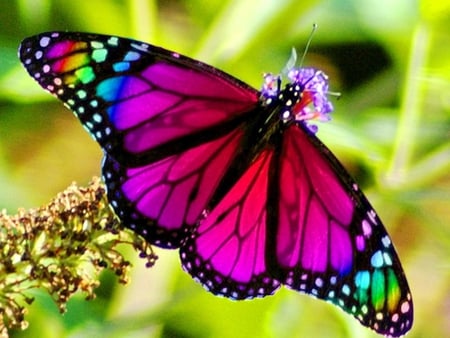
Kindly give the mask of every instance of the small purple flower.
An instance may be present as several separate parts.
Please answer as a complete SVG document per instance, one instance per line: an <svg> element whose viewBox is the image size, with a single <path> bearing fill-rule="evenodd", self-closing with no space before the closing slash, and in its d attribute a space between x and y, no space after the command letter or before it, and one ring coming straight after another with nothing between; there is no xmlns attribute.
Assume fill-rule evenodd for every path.
<svg viewBox="0 0 450 338"><path fill-rule="evenodd" d="M272 98L277 96L279 91L280 80L280 76L274 76L273 74L269 73L265 73L264 76L264 81L263 86L261 90L262 95L266 98Z"/></svg>
<svg viewBox="0 0 450 338"><path fill-rule="evenodd" d="M329 113L331 113L333 109L331 102L327 99L328 93L328 77L322 71L312 68L294 68L288 73L288 77L292 83L298 83L302 88L304 93L312 93L312 102L315 109L322 117L318 118L322 121L326 121L330 120Z"/></svg>
<svg viewBox="0 0 450 338"><path fill-rule="evenodd" d="M291 83L300 85L302 91L301 102L296 106L295 117L296 121L304 121L306 125L313 133L317 133L318 127L305 122L312 120L317 120L325 122L331 119L330 113L333 111L333 105L328 99L328 78L322 71L312 68L294 68L289 71L288 76Z"/></svg>

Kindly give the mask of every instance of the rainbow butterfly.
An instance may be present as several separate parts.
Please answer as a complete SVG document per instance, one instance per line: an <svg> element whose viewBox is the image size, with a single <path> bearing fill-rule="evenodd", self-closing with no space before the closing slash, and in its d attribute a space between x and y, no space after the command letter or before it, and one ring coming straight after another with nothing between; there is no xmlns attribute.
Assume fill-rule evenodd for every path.
<svg viewBox="0 0 450 338"><path fill-rule="evenodd" d="M41 86L64 102L75 114L104 151L102 171L110 203L124 225L146 238L148 242L164 248L180 248L182 267L211 293L235 299L262 297L273 294L281 285L333 303L379 334L401 336L411 328L413 320L412 297L398 257L387 233L377 215L357 185L330 151L315 135L317 128L311 120L328 120L333 107L327 98L328 81L324 72L311 68L291 68L287 75L289 83L281 90L281 77L265 74L262 90L258 91L235 78L203 63L164 49L129 39L95 34L50 32L25 39L20 48L20 59L29 73Z"/></svg>

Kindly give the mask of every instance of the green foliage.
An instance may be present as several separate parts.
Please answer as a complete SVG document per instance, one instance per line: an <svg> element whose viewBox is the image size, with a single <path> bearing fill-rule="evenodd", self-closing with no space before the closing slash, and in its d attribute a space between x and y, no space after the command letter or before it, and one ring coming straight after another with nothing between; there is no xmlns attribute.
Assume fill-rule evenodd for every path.
<svg viewBox="0 0 450 338"><path fill-rule="evenodd" d="M448 325L450 233L449 225L450 173L450 7L447 2L431 1L343 0L302 2L291 0L167 1L135 0L21 1L14 2L2 1L0 6L0 207L13 212L19 207L33 207L44 204L74 180L82 185L100 172L101 152L75 119L59 102L39 88L22 68L16 56L19 43L26 36L53 30L86 31L131 37L168 48L212 64L259 88L264 72L281 72L293 47L302 52L313 23L319 24L305 63L322 69L330 76L331 90L342 92L342 97L334 102L333 122L320 126L319 136L332 150L361 184L392 236L406 271L415 301L416 317L413 329L408 337L450 337ZM132 337L377 337L334 307L285 289L264 300L236 302L209 295L180 269L176 252L160 251L161 258L153 269L147 269L136 257L131 284L125 288L118 287L111 275L105 275L96 300L87 303L81 298L69 301L66 316L61 316L52 302L41 293L32 293L36 300L28 310L29 330L12 333L15 337L79 337L83 336ZM127 259L134 260L137 255L134 251L126 251Z"/></svg>

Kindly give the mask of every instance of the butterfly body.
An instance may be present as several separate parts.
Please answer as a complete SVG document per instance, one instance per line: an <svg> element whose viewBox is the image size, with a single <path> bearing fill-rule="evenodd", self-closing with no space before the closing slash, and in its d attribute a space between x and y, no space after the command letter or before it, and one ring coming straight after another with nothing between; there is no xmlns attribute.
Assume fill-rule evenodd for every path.
<svg viewBox="0 0 450 338"><path fill-rule="evenodd" d="M399 336L410 330L413 315L411 294L395 250L379 218L357 185L330 151L316 136L317 128L311 120L328 120L332 107L327 98L328 82L325 73L312 68L292 68L287 75L289 82L281 89L281 78L266 73L262 90L258 91L229 75L203 63L164 49L129 39L93 34L53 32L29 38L22 43L20 57L26 68L41 86L63 101L75 114L105 152L102 171L110 203L124 225L146 238L150 243L166 248L179 249L183 268L212 293L236 299L260 297L272 294L282 285L333 303L352 315L363 324L385 335Z"/></svg>

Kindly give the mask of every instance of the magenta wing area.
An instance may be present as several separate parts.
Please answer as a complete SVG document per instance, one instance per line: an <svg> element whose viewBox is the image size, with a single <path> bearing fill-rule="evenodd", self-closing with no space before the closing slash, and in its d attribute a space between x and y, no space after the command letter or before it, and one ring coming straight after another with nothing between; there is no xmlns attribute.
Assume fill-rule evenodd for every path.
<svg viewBox="0 0 450 338"><path fill-rule="evenodd" d="M25 39L20 47L20 58L30 75L45 89L60 99L77 115L83 125L100 144L106 152L122 164L129 166L144 164L202 143L234 128L254 109L258 101L258 92L240 81L208 65L167 50L141 42L117 37L89 34L52 32Z"/></svg>
<svg viewBox="0 0 450 338"><path fill-rule="evenodd" d="M147 238L150 242L162 247L175 248L181 245L197 222L208 204L211 197L234 157L241 141L242 135L241 130L235 130L217 139L195 147L178 154L170 156L156 162L139 167L131 168L122 165L107 154L103 166L103 175L108 187L109 200L121 219L128 227Z"/></svg>
<svg viewBox="0 0 450 338"><path fill-rule="evenodd" d="M267 270L266 261L266 240L267 204L268 174L273 152L269 151L263 151L213 210L209 212L194 233L180 251L184 269L213 293L237 299L260 297L273 293L281 284L272 278Z"/></svg>
<svg viewBox="0 0 450 338"><path fill-rule="evenodd" d="M335 157L318 139L304 128L289 127L284 134L283 145L281 153L279 182L280 196L275 251L277 259L277 268L285 271L280 281L291 288L331 302L351 314L363 324L380 333L391 336L401 336L410 329L413 321L413 305L408 285L398 257L390 238L376 213L358 187Z"/></svg>

